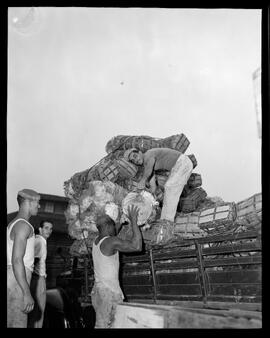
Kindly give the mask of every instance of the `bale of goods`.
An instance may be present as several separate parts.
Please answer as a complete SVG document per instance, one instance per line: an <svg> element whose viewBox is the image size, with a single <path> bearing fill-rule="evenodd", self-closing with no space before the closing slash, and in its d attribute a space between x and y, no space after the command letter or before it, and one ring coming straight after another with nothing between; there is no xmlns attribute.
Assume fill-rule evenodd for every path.
<svg viewBox="0 0 270 338"><path fill-rule="evenodd" d="M189 178L187 182L187 185L189 189L193 189L201 186L202 184L202 179L200 174L196 173L192 173Z"/></svg>
<svg viewBox="0 0 270 338"><path fill-rule="evenodd" d="M160 147L160 139L151 137L149 136L133 136L123 135L119 135L114 137L108 141L105 147L106 152L109 153L113 152L117 150L126 150L132 148L136 148L144 152L152 148Z"/></svg>
<svg viewBox="0 0 270 338"><path fill-rule="evenodd" d="M235 227L234 223L236 216L235 203L227 203L222 206L216 206L212 208L203 209L199 213L199 227L203 230L207 232L208 234L212 234L225 231Z"/></svg>
<svg viewBox="0 0 270 338"><path fill-rule="evenodd" d="M190 143L186 136L182 134L177 134L163 139L161 138L156 138L148 136L137 136L119 135L114 137L107 142L105 149L108 154L116 151L117 150L126 150L132 148L136 148L144 153L148 150L154 148L166 147L168 148L177 150L184 153L188 147Z"/></svg>
<svg viewBox="0 0 270 338"><path fill-rule="evenodd" d="M96 225L97 217L101 214L108 214L115 222L119 222L121 215L121 205L124 198L128 193L128 191L121 187L109 181L93 181L89 183L88 188L83 190L77 199L71 199L65 212L66 221L68 225L68 231L71 237L80 240L86 238L91 232L97 232Z"/></svg>
<svg viewBox="0 0 270 338"><path fill-rule="evenodd" d="M175 221L174 234L182 238L193 238L202 237L207 235L207 233L200 228L199 225L199 217L200 213L198 212L194 212L192 213L187 214L181 213L177 213L176 216Z"/></svg>
<svg viewBox="0 0 270 338"><path fill-rule="evenodd" d="M117 179L119 175L119 172L118 163L114 160L109 159L99 164L98 169L99 175L101 180L107 180L113 182L115 182Z"/></svg>
<svg viewBox="0 0 270 338"><path fill-rule="evenodd" d="M148 247L157 245L160 246L167 244L171 241L175 239L174 232L174 228L175 224L174 223L167 220L158 220L156 221L151 223L151 228L146 230L147 231L142 232L142 236L145 243Z"/></svg>
<svg viewBox="0 0 270 338"><path fill-rule="evenodd" d="M260 229L262 216L261 217L262 209L262 193L258 193L248 198L237 203L236 204L236 222L247 227L247 228Z"/></svg>
<svg viewBox="0 0 270 338"><path fill-rule="evenodd" d="M123 212L121 222L128 221L128 207L133 205L134 206L138 207L139 210L138 215L137 223L139 226L144 225L151 221L155 219L156 213L155 208L157 205L157 203L155 199L152 194L146 191L143 191L139 192L131 192L126 195L122 202L122 208Z"/></svg>
<svg viewBox="0 0 270 338"><path fill-rule="evenodd" d="M128 178L134 178L136 175L138 171L138 166L130 162L123 158L119 158L116 162L118 167L119 175L122 176L120 177L125 179Z"/></svg>
<svg viewBox="0 0 270 338"><path fill-rule="evenodd" d="M181 196L179 203L179 208L181 212L188 213L195 211L200 202L204 200L206 198L207 194L204 189L200 188L196 188L189 191L186 197L182 198Z"/></svg>
<svg viewBox="0 0 270 338"><path fill-rule="evenodd" d="M182 132L181 134L177 134L163 139L161 147L165 147L177 150L181 152L181 153L185 153L185 152L188 147L190 143L190 142L187 138Z"/></svg>
<svg viewBox="0 0 270 338"><path fill-rule="evenodd" d="M87 188L88 187L88 183L95 180L100 180L100 177L98 169L96 166L93 167L77 173L73 175L70 179L64 182L64 192L66 197L71 198L78 196L82 190Z"/></svg>
<svg viewBox="0 0 270 338"><path fill-rule="evenodd" d="M197 160L194 154L189 154L191 155L187 155L190 159L193 165L193 170L197 165Z"/></svg>

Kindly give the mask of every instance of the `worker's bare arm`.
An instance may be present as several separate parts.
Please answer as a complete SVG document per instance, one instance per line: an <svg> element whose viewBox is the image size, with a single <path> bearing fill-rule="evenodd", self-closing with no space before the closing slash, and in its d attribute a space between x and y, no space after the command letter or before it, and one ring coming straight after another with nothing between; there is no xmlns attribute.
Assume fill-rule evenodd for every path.
<svg viewBox="0 0 270 338"><path fill-rule="evenodd" d="M113 251L117 250L123 252L128 252L141 251L142 247L142 239L141 232L138 227L137 222L138 214L139 210L137 206L133 205L129 206L127 211L128 215L132 228L133 232L132 238L129 240L123 240L117 237L112 237L107 239L107 248L109 247L109 251Z"/></svg>
<svg viewBox="0 0 270 338"><path fill-rule="evenodd" d="M141 251L141 246L139 243L135 243L131 240L123 240L117 237L114 237L110 239L110 245L113 250L117 250L121 252L132 252Z"/></svg>
<svg viewBox="0 0 270 338"><path fill-rule="evenodd" d="M138 189L143 189L145 188L145 184L147 183L149 179L152 174L154 167L155 162L155 158L153 157L149 158L146 158L145 162L144 163L144 170L143 175L139 183L138 184Z"/></svg>
<svg viewBox="0 0 270 338"><path fill-rule="evenodd" d="M12 230L12 238L14 242L13 246L12 257L12 264L15 277L22 291L23 295L23 301L24 303L22 311L26 313L30 312L33 309L34 301L31 295L29 285L27 281L26 276L25 268L23 260L25 253L26 248L27 240L32 234L32 230L24 221L18 221Z"/></svg>

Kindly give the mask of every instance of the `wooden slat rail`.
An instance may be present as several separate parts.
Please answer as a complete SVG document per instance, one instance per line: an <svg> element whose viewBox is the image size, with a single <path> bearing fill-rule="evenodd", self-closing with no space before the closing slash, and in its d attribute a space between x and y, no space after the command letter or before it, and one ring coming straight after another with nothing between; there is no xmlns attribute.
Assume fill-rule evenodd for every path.
<svg viewBox="0 0 270 338"><path fill-rule="evenodd" d="M235 234L223 235L189 240L167 247L152 249L152 270L150 256L148 251L132 256L122 254L122 266L123 288L128 300L148 298L155 300L184 300L191 301L202 300L238 302L259 302L261 298L261 273L260 269L261 259L261 250L260 239L255 231ZM245 257L232 257L234 253ZM199 261L198 251L200 249L201 261ZM211 269L223 269L220 271L211 271ZM154 284L153 273L156 279Z"/></svg>

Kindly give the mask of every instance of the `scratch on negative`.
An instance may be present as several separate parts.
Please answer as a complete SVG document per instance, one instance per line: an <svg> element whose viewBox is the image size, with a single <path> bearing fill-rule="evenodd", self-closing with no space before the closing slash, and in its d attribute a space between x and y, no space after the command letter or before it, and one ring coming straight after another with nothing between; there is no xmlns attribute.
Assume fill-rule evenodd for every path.
<svg viewBox="0 0 270 338"><path fill-rule="evenodd" d="M137 323L139 322L135 319L131 317L127 316L127 318L131 321L135 323Z"/></svg>

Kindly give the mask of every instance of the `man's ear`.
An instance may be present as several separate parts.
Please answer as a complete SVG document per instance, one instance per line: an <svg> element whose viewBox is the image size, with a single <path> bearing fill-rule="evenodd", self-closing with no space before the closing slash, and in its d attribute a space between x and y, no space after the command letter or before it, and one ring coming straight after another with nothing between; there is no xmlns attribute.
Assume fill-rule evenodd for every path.
<svg viewBox="0 0 270 338"><path fill-rule="evenodd" d="M43 228L39 227L38 229L39 231L39 235L41 233L41 229Z"/></svg>

